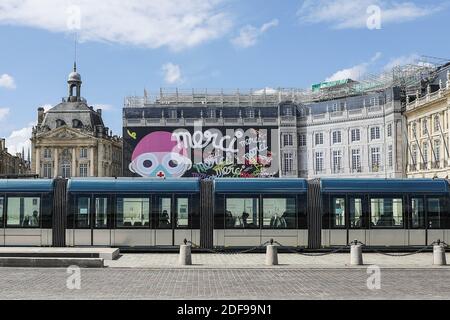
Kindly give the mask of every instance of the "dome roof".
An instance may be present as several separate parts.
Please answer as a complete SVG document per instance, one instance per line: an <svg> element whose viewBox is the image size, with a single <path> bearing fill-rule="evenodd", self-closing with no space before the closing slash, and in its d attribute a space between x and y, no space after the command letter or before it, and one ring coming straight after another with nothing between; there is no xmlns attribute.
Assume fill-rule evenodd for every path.
<svg viewBox="0 0 450 320"><path fill-rule="evenodd" d="M70 82L74 81L76 82L80 82L81 80L81 76L78 72L74 71L69 74L68 81Z"/></svg>

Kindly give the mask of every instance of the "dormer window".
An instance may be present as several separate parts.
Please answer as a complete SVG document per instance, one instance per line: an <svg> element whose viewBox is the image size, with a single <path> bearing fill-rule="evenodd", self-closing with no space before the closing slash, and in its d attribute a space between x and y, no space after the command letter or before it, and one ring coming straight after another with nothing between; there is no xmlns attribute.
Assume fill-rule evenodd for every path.
<svg viewBox="0 0 450 320"><path fill-rule="evenodd" d="M73 129L74 128L81 128L83 127L83 123L79 120L78 119L74 119L72 122Z"/></svg>
<svg viewBox="0 0 450 320"><path fill-rule="evenodd" d="M248 110L247 108L247 118L253 119L254 117L255 119L255 110L253 108L249 108Z"/></svg>
<svg viewBox="0 0 450 320"><path fill-rule="evenodd" d="M59 119L57 120L56 121L56 127L58 128L66 125L66 122L63 120Z"/></svg>

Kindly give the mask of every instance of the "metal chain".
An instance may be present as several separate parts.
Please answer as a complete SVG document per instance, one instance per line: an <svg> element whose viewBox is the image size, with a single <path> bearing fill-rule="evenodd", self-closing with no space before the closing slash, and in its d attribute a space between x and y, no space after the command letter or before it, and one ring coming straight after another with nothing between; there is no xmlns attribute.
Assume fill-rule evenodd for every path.
<svg viewBox="0 0 450 320"><path fill-rule="evenodd" d="M431 248L435 245L439 245L445 247L443 248L447 248L448 246L448 244L443 241L439 240L435 241L431 244L432 245L426 246L414 252L401 254L403 253L398 254L392 253L383 252L378 250L374 250L374 252L375 252L382 255L393 257L403 257L410 256L421 253Z"/></svg>
<svg viewBox="0 0 450 320"><path fill-rule="evenodd" d="M191 241L187 241L184 243L188 244L187 243L191 244L192 247L203 250L207 252L216 254L233 255L243 254L252 252L256 250L264 248L270 241L265 241L267 242L262 243L258 246L257 246L247 249L240 251L234 251L223 249L222 250L216 249L210 249L202 248L198 245L194 243Z"/></svg>
<svg viewBox="0 0 450 320"><path fill-rule="evenodd" d="M307 253L299 251L283 245L277 241L273 241L281 247L291 252L292 253L294 253L306 256L314 257L318 257L325 256L337 253L346 249L348 249L348 246L346 246L340 247L332 251L323 253Z"/></svg>

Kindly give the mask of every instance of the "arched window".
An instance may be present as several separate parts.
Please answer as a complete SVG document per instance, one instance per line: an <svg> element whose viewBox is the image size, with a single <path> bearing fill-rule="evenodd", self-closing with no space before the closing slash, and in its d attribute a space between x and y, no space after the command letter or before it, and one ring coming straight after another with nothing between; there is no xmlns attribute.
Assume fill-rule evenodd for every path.
<svg viewBox="0 0 450 320"><path fill-rule="evenodd" d="M66 125L66 122L63 120L59 119L57 120L56 121L56 127L58 128Z"/></svg>
<svg viewBox="0 0 450 320"><path fill-rule="evenodd" d="M74 119L72 122L72 127L75 128L81 128L83 127L83 123L79 120L78 119Z"/></svg>

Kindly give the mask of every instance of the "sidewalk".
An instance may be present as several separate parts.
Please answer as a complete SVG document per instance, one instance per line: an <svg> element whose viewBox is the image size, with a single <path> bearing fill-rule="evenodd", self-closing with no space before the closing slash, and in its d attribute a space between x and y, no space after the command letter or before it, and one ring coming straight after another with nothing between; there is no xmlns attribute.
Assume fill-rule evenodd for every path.
<svg viewBox="0 0 450 320"><path fill-rule="evenodd" d="M192 258L193 265L186 268L202 268L215 269L276 268L299 269L327 269L356 268L349 265L350 259L349 253L340 253L317 257L304 256L299 254L278 254L279 266L265 267L265 254L199 254L193 253ZM177 254L123 254L117 260L111 261L105 261L105 266L112 268L162 269L171 268L179 268ZM432 253L422 253L410 256L400 257L393 257L372 253L368 253L363 256L365 265L358 268L367 268L367 266L374 265L384 268L418 269L423 268L427 269L434 268L448 268L432 266L433 260ZM450 262L450 257L447 253L447 261Z"/></svg>

